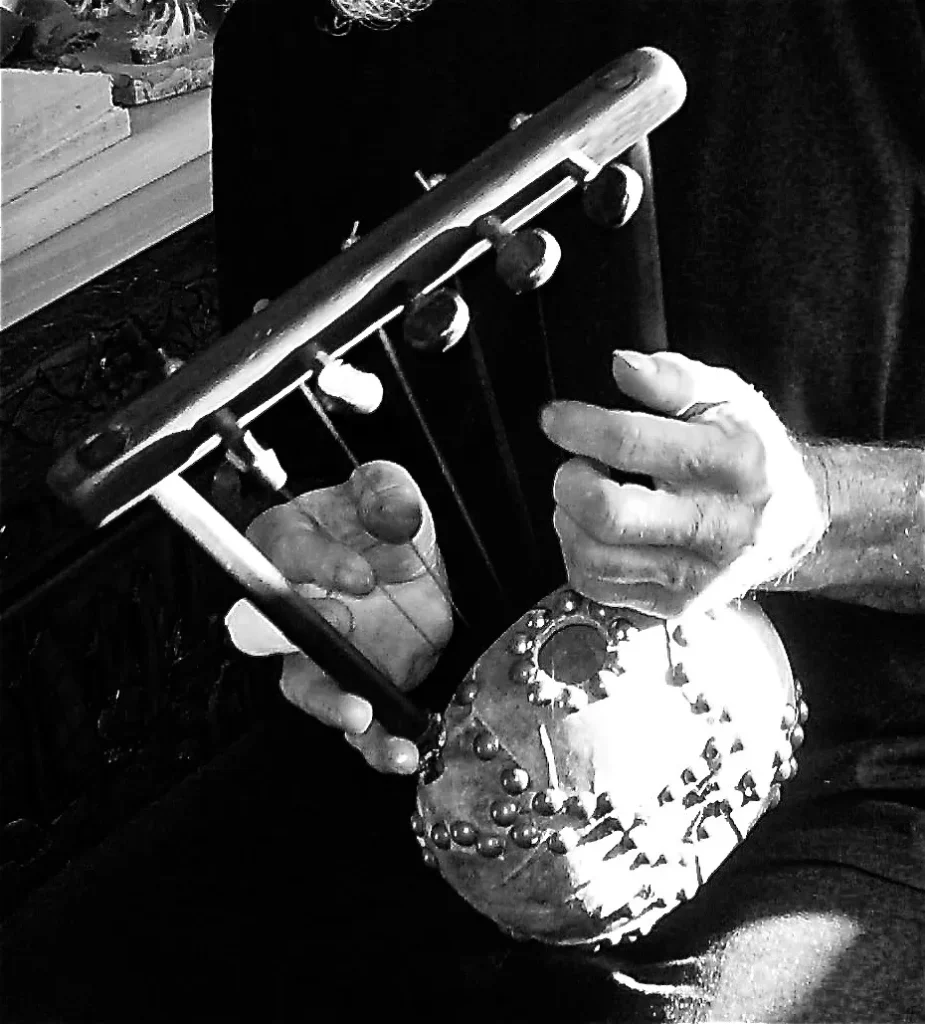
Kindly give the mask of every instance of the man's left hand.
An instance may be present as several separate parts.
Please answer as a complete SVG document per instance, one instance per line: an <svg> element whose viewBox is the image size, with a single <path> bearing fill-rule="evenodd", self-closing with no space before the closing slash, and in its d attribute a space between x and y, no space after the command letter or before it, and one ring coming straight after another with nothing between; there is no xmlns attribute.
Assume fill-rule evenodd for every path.
<svg viewBox="0 0 925 1024"><path fill-rule="evenodd" d="M828 525L825 496L818 494L800 450L763 396L729 369L708 366L671 352L650 355L617 352L613 360L613 376L622 391L653 410L652 414L611 410L572 401L554 402L543 410L542 428L551 440L576 456L560 467L554 483L555 521L571 586L593 599L669 619L691 609L717 607L789 572L818 544ZM609 469L650 477L654 487L613 481Z"/></svg>

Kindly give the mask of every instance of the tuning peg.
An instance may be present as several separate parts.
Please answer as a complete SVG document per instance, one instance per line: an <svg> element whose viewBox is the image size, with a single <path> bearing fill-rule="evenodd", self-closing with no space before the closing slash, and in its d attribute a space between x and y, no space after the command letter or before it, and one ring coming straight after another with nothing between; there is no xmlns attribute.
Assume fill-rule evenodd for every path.
<svg viewBox="0 0 925 1024"><path fill-rule="evenodd" d="M497 216L487 215L475 220L474 229L477 235L491 243L496 253L496 271L503 282L516 294L539 288L549 280L557 267L561 258L561 249L553 236L541 229L529 229L514 233L504 227Z"/></svg>
<svg viewBox="0 0 925 1024"><path fill-rule="evenodd" d="M242 430L230 410L220 409L212 416L212 421L222 437L225 444L225 455L228 462L241 473L252 473L273 491L283 491L287 482L287 474L273 449L262 447L250 431Z"/></svg>
<svg viewBox="0 0 925 1024"><path fill-rule="evenodd" d="M263 448L250 431L242 429L232 412L226 408L219 408L210 418L213 426L222 439L227 460L238 472L254 474L266 486L275 491L284 490L287 480L287 474L273 449ZM165 377L169 377L180 371L185 364L183 359L170 356L163 348L157 348L157 354L161 361ZM267 304L267 300L260 301Z"/></svg>
<svg viewBox="0 0 925 1024"><path fill-rule="evenodd" d="M351 411L364 414L375 412L381 404L384 393L382 384L376 375L356 368L335 358L325 355L319 355L318 360L323 364L315 377L315 384L321 395L334 400L338 409L346 407Z"/></svg>
<svg viewBox="0 0 925 1024"><path fill-rule="evenodd" d="M441 183L446 179L446 175L441 173L426 174L419 170L415 170L414 176L418 182L425 191L430 191Z"/></svg>
<svg viewBox="0 0 925 1024"><path fill-rule="evenodd" d="M446 352L463 338L469 326L470 316L467 304L457 292L447 288L439 288L429 293L416 296L410 301L403 325L403 338L415 350L425 352Z"/></svg>
<svg viewBox="0 0 925 1024"><path fill-rule="evenodd" d="M606 166L588 182L584 189L582 203L586 215L599 226L611 229L625 226L637 211L644 193L643 179L637 171L627 165L616 162Z"/></svg>
<svg viewBox="0 0 925 1024"><path fill-rule="evenodd" d="M599 175L603 169L603 167L579 149L569 151L569 156L561 166L561 170L580 184L585 185Z"/></svg>

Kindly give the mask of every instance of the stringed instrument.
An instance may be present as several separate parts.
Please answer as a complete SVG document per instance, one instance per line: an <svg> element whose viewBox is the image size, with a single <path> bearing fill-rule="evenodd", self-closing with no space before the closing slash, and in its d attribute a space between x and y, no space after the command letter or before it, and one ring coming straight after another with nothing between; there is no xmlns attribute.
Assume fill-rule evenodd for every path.
<svg viewBox="0 0 925 1024"><path fill-rule="evenodd" d="M181 475L217 450L286 499L286 475L247 427L287 395L309 387L374 408L382 394L343 361L354 348L400 317L407 345L440 352L462 342L469 312L453 284L461 269L493 250L497 273L513 292L532 292L553 276L560 254L555 238L527 224L573 190L582 188L585 211L607 227L628 223L640 282L638 319L651 351L666 347L647 137L684 102L685 82L673 59L654 49L640 49L617 60L538 113L517 118L507 136L382 224L185 366L171 365L169 378L73 445L48 476L53 491L99 526L150 497L243 586L250 600L288 640L350 691L367 698L385 729L416 741L422 754L417 805L411 824L426 863L439 869L462 896L512 934L559 943L595 944L636 937L694 892L780 796L780 784L793 772L806 712L778 636L755 604L747 603L673 624L598 604L564 588L538 602L477 660L443 715L423 711L368 658L342 639L278 570Z"/></svg>

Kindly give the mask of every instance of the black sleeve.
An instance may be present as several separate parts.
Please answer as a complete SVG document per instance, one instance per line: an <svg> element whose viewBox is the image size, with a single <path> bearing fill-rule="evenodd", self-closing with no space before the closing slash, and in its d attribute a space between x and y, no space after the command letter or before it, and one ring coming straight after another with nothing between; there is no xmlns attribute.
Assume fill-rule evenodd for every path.
<svg viewBox="0 0 925 1024"><path fill-rule="evenodd" d="M347 197L352 186L348 155L339 147L344 135L332 130L332 106L318 60L313 60L312 44L325 42L313 24L312 3L286 4L287 10L274 0L238 0L225 20L216 39L212 116L213 149L212 154L213 197L222 326L227 331L248 316L257 300L277 296L336 253L351 227L337 221L337 214L349 209Z"/></svg>

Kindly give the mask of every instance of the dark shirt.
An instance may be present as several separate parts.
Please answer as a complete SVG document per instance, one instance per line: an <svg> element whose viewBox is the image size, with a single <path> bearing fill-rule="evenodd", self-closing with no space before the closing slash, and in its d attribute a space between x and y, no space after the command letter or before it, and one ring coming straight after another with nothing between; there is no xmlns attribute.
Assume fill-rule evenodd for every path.
<svg viewBox="0 0 925 1024"><path fill-rule="evenodd" d="M763 391L788 427L804 436L872 443L925 443L925 37L921 3L817 0L616 3L611 0L440 0L411 23L385 33L358 29L335 39L314 23L324 3L237 0L217 40L213 116L215 205L224 316L228 328L245 317L257 299L274 296L334 255L356 220L366 231L420 195L413 171L450 172L502 136L513 113L538 109L621 53L640 45L658 46L676 58L689 82L686 106L652 137L670 347L732 369ZM511 602L534 600L563 575L550 525L552 472L561 458L539 435L535 414L553 394L612 405L619 401L607 371L610 350L624 344L630 272L620 234L602 234L583 221L575 203L566 201L541 219L563 242L563 265L538 298L506 297L486 266L466 277L465 287L498 407L494 411L477 364L461 345L438 364L404 356L492 555L506 570ZM925 630L922 617L888 613L805 595L775 594L763 599L806 690L812 714L800 774L745 854L842 861L925 889ZM433 497L454 591L472 608L490 592L458 527L443 525L441 485L408 413L389 410L372 426L347 426L361 457L392 457L408 465ZM521 610L492 599L496 634Z"/></svg>

